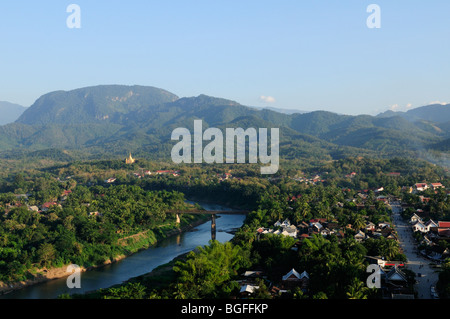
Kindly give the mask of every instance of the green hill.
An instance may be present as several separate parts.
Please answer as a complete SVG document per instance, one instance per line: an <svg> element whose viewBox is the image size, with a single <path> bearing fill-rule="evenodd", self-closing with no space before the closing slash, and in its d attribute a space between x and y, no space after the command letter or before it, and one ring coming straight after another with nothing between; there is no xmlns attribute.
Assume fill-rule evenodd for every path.
<svg viewBox="0 0 450 319"><path fill-rule="evenodd" d="M16 104L8 102L2 101L0 101L0 125L5 125L14 122L26 111L26 107Z"/></svg>
<svg viewBox="0 0 450 319"><path fill-rule="evenodd" d="M160 104L171 102L179 98L175 95L166 91L151 87L137 86L105 85L79 89L67 92L65 91L60 91L49 93L39 98L17 121L19 123L33 125L60 124L73 124L90 123L113 122L117 121L122 115L138 109L144 106Z"/></svg>
<svg viewBox="0 0 450 319"><path fill-rule="evenodd" d="M376 116L380 118L385 118L389 117L398 116L402 117L411 122L414 122L422 120L427 121L438 123L444 123L450 121L450 104L432 104L412 109L406 112L396 112L389 110Z"/></svg>

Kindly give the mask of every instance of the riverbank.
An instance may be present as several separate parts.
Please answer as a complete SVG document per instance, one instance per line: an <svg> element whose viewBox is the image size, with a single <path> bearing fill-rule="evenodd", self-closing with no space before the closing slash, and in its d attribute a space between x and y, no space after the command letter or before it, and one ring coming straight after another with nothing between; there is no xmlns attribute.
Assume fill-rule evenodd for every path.
<svg viewBox="0 0 450 319"><path fill-rule="evenodd" d="M148 272L135 276L129 278L120 283L112 285L107 288L102 288L90 291L80 294L65 295L64 297L71 299L102 299L110 293L111 289L120 289L132 284L139 284L145 286L149 293L154 290L163 289L167 288L175 283L177 279L177 275L173 268L178 261L186 261L189 254L196 251L198 246L188 251L175 255L172 259L160 264ZM232 236L235 234L237 227L235 228L228 229L224 232ZM232 237L227 240L231 240L234 237ZM217 216L220 217L224 216Z"/></svg>
<svg viewBox="0 0 450 319"><path fill-rule="evenodd" d="M88 267L80 267L81 272L84 272L100 268L122 260L140 251L147 249L156 244L163 239L178 235L182 233L190 230L210 220L211 216L197 215L189 215L192 220L183 222L187 223L180 227L169 229L168 226L150 230L129 236L126 238L121 239L121 245L127 252L126 254L122 254L108 260L101 264ZM38 284L57 279L66 278L72 274L66 270L69 265L59 267L37 269L31 271L33 278L21 281L4 283L5 282L0 282L0 295L8 294L14 291Z"/></svg>
<svg viewBox="0 0 450 319"><path fill-rule="evenodd" d="M37 269L35 274L33 278L26 280L17 282L9 283L0 282L0 295L2 295L34 285L57 279L64 278L69 276L74 272L68 272L67 269L70 265L66 265L61 267L47 268ZM89 267L80 267L80 271L84 272L102 267L120 261L128 256L121 255L116 257L112 260L105 261L102 265L93 266Z"/></svg>
<svg viewBox="0 0 450 319"><path fill-rule="evenodd" d="M102 299L110 294L111 289L120 289L124 288L130 284L139 284L144 286L150 294L152 290L164 289L174 284L177 279L177 275L173 268L178 261L186 261L187 257L191 252L195 252L199 246L197 246L188 251L175 255L172 259L160 264L149 272L143 273L137 276L133 276L122 282L112 285L107 288L102 288L86 292L82 294L74 294L65 296L71 299ZM228 241L232 239L238 227L226 229L221 231L233 236L226 240ZM226 218L229 216L217 216L222 218Z"/></svg>
<svg viewBox="0 0 450 319"><path fill-rule="evenodd" d="M173 268L177 261L185 261L187 257L190 252L186 252L173 258L172 260L166 263L160 265L154 269L150 272L142 275L130 278L122 283L111 286L107 288L102 288L94 291L90 291L83 294L75 294L68 296L71 299L103 299L105 293L107 293L110 289L119 288L127 285L133 283L138 283L142 284L147 287L151 287L153 289L157 289L167 287L172 284L176 278L175 270L174 272Z"/></svg>

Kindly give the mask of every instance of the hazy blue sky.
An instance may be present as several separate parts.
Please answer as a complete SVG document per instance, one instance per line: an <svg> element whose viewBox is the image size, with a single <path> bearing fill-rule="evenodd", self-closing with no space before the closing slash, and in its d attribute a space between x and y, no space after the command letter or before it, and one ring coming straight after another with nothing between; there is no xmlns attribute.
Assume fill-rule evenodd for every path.
<svg viewBox="0 0 450 319"><path fill-rule="evenodd" d="M392 107L397 110L420 106L437 101L450 103L450 0L415 1L411 0L380 1L348 0L338 1L306 0L282 0L276 1L254 0L178 0L129 0L125 1L75 0L65 1L57 0L23 1L0 1L0 99L29 106L41 95L50 91L65 90L100 84L148 85L166 89L182 97L203 94L231 99L247 105L314 110L320 109L349 114L375 114ZM81 7L81 29L68 29L66 7L73 2ZM369 15L365 10L373 2L381 7L381 29L369 29L365 23Z"/></svg>

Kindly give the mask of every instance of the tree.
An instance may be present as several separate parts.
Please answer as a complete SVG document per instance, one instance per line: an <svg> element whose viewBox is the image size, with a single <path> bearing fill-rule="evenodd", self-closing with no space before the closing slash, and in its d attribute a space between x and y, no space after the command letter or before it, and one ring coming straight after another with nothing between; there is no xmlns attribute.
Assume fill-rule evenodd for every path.
<svg viewBox="0 0 450 319"><path fill-rule="evenodd" d="M321 291L321 292L316 293L318 294L313 295L313 299L328 299L327 295L326 294L326 293Z"/></svg>
<svg viewBox="0 0 450 319"><path fill-rule="evenodd" d="M119 288L111 288L107 289L103 296L104 299L124 299L128 300L135 299L142 299L144 298L146 293L146 289L141 283L137 282L138 283L128 283L127 285L118 287Z"/></svg>
<svg viewBox="0 0 450 319"><path fill-rule="evenodd" d="M177 275L178 284L177 289L177 296L184 296L187 298L200 298L204 297L211 298L224 297L232 291L229 281L232 277L238 274L238 270L249 265L249 260L248 255L240 246L236 246L228 242L222 244L217 241L210 241L210 245L203 247L198 247L196 251L188 253L186 261L177 261L173 269Z"/></svg>
<svg viewBox="0 0 450 319"><path fill-rule="evenodd" d="M24 175L21 172L14 177L13 188L15 193L17 193L19 191L24 192L22 191L26 191L26 183Z"/></svg>
<svg viewBox="0 0 450 319"><path fill-rule="evenodd" d="M257 278L255 282L255 286L258 286L258 289L251 295L251 299L271 299L271 295L263 279Z"/></svg>
<svg viewBox="0 0 450 319"><path fill-rule="evenodd" d="M361 215L357 214L354 217L352 225L355 230L359 230L364 228L365 226L365 221L363 217Z"/></svg>
<svg viewBox="0 0 450 319"><path fill-rule="evenodd" d="M348 286L347 289L348 290L346 294L349 299L367 299L367 289L368 289L363 282L355 278L352 281L351 285Z"/></svg>
<svg viewBox="0 0 450 319"><path fill-rule="evenodd" d="M43 243L40 247L37 252L39 260L39 264L42 266L47 266L51 264L51 263L54 259L56 254L56 251L53 245L49 243Z"/></svg>
<svg viewBox="0 0 450 319"><path fill-rule="evenodd" d="M382 242L382 246L383 254L387 259L388 260L392 260L399 252L399 245L397 241L390 239L384 239Z"/></svg>

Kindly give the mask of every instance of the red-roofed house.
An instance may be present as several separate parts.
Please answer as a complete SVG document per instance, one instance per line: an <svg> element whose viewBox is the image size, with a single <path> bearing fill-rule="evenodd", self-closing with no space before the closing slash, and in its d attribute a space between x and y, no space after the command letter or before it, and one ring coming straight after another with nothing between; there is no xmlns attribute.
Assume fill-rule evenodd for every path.
<svg viewBox="0 0 450 319"><path fill-rule="evenodd" d="M425 183L417 183L414 185L416 190L419 191L423 191L427 189L428 189L428 185Z"/></svg>
<svg viewBox="0 0 450 319"><path fill-rule="evenodd" d="M55 202L47 202L43 204L41 208L42 211L47 211L52 207L57 205L57 203Z"/></svg>
<svg viewBox="0 0 450 319"><path fill-rule="evenodd" d="M302 195L298 195L296 196L292 196L290 199L290 201L295 201L300 198L301 198Z"/></svg>
<svg viewBox="0 0 450 319"><path fill-rule="evenodd" d="M300 234L302 235L298 236L300 240L301 241L305 239L311 238L310 237L310 235L308 234Z"/></svg>
<svg viewBox="0 0 450 319"><path fill-rule="evenodd" d="M430 227L430 231L431 230L437 234L441 239L446 238L450 238L450 222L448 221L440 221L436 224L439 226L435 227Z"/></svg>
<svg viewBox="0 0 450 319"><path fill-rule="evenodd" d="M72 193L72 191L70 190L66 190L61 194L60 198L61 196L61 200L65 201L67 199L68 195Z"/></svg>
<svg viewBox="0 0 450 319"><path fill-rule="evenodd" d="M310 220L310 224L315 223L326 223L327 219L325 218L315 218L317 219L312 219Z"/></svg>
<svg viewBox="0 0 450 319"><path fill-rule="evenodd" d="M438 223L438 227L441 228L449 228L450 230L450 222L439 221Z"/></svg>
<svg viewBox="0 0 450 319"><path fill-rule="evenodd" d="M421 195L420 197L419 195L419 198L422 204L423 203L427 203L432 199L428 197L425 197Z"/></svg>
<svg viewBox="0 0 450 319"><path fill-rule="evenodd" d="M179 176L179 171L167 170L159 170L155 173L158 175L170 174L174 176Z"/></svg>
<svg viewBox="0 0 450 319"><path fill-rule="evenodd" d="M169 170L159 170L155 173L160 174L169 174L174 172L170 170Z"/></svg>
<svg viewBox="0 0 450 319"><path fill-rule="evenodd" d="M431 183L430 186L433 190L435 190L439 188L446 188L440 183Z"/></svg>

